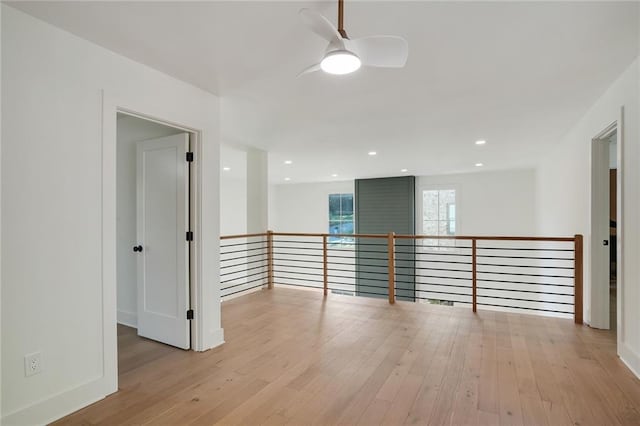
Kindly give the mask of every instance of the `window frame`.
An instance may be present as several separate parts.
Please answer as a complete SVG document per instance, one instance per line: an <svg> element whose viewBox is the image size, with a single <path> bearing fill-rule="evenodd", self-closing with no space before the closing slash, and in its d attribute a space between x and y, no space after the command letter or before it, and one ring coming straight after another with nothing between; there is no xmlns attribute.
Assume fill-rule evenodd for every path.
<svg viewBox="0 0 640 426"><path fill-rule="evenodd" d="M451 190L455 191L455 219L454 224L455 228L455 232L454 236L460 235L460 217L459 212L461 211L460 206L460 191L458 185L454 184L439 184L435 185L420 185L416 187L416 200L417 198L415 215L416 221L416 230L418 231L418 235L425 235L423 216L424 200L424 191L432 191ZM452 221L447 220L447 229L450 229L450 224ZM453 248L455 244L452 246L443 246L443 247ZM447 206L447 213L449 212L449 208Z"/></svg>
<svg viewBox="0 0 640 426"><path fill-rule="evenodd" d="M341 196L341 207L342 205L342 197L346 195L351 196L352 204L352 218L351 222L353 226L353 233L355 236L355 192L331 192L326 195L327 209L326 208L327 222L326 229L328 236L328 245L332 248L336 248L349 247L355 245L355 237L350 241L345 237L338 237L339 241L331 241L331 235L330 229L331 223L336 221L331 221L331 202L330 200L332 196ZM342 223L348 223L348 221L341 220L337 222Z"/></svg>

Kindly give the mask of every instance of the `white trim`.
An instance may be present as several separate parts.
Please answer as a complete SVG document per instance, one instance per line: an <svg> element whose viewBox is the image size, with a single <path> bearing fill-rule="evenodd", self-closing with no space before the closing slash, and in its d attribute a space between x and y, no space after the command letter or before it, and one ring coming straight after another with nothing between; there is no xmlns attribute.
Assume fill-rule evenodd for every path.
<svg viewBox="0 0 640 426"><path fill-rule="evenodd" d="M617 131L618 127L618 120L615 121L611 123L596 135L591 139L593 140L599 140L608 139L613 133Z"/></svg>
<svg viewBox="0 0 640 426"><path fill-rule="evenodd" d="M625 139L624 128L624 106L622 106L617 119L592 138L592 154L594 145L612 136L616 132L617 145L616 149L617 171L616 187L617 195L616 240L617 244L616 263L617 274L616 281L616 318L617 354L622 358L624 353L631 362L624 361L635 373L640 370L640 359L625 343L625 328L622 320L624 307L622 301L624 297L624 273L623 263L624 234L623 230L624 222L624 143ZM588 318L590 326L602 324L599 311L593 308L597 300L594 286L593 261L589 261L590 272L590 294L591 304ZM591 236L590 257L593 258L593 248L598 245L598 241L593 237L593 204L590 213L590 228ZM606 307L607 313L606 323L609 323L609 294L607 289ZM590 166L590 173L593 180L593 157ZM592 180L590 197L593 198L593 182ZM596 316L596 321L594 321L594 312ZM610 323L608 328L612 328Z"/></svg>
<svg viewBox="0 0 640 426"><path fill-rule="evenodd" d="M1 137L2 133L1 129L2 125L2 117L1 98L2 100L1 91L1 83L0 86L0 154L2 151L2 146ZM0 426L3 422L2 411L2 403L1 405L2 397L2 386L0 385ZM1 76L2 62L2 56L0 51L0 83L2 80ZM0 5L0 25L2 21L2 5ZM2 212L1 201L0 202L0 223L2 223L1 216L1 210ZM2 383L2 378L1 367L0 370L0 384ZM0 33L0 47L2 45L2 41L1 30ZM1 290L2 286L0 282L0 302L1 300ZM2 353L1 344L0 345L0 354ZM1 358L1 354L0 357L0 366L2 365ZM1 229L0 231L0 242L1 240ZM0 277L2 276L0 266ZM1 153L0 155L0 165L1 163ZM0 176L2 175L0 166ZM0 190L0 199L2 199ZM2 257L0 254L0 260ZM0 319L2 316L0 313ZM0 188L2 186L0 183ZM1 330L1 323L0 328ZM1 308L1 302L0 305Z"/></svg>
<svg viewBox="0 0 640 426"><path fill-rule="evenodd" d="M194 133L196 132L193 128L183 127L182 125L175 123L161 120L139 113L134 112L123 108L118 108L117 113L157 124L164 126L169 127L189 133Z"/></svg>
<svg viewBox="0 0 640 426"><path fill-rule="evenodd" d="M590 273L590 322L593 328L609 329L609 263L604 260L605 252L608 260L610 247L603 245L603 240L609 240L609 151L608 138L616 131L617 121L610 125L591 140L590 171L590 210L589 214L590 220L589 263Z"/></svg>
<svg viewBox="0 0 640 426"><path fill-rule="evenodd" d="M640 378L640 356L627 345L623 343L619 348L619 354L621 360L631 371L636 377Z"/></svg>
<svg viewBox="0 0 640 426"><path fill-rule="evenodd" d="M9 425L25 425L48 424L102 399L107 395L104 393L103 378L99 377L73 388L64 390L48 398L39 401L6 415L2 419L3 423ZM103 395L98 397L92 397L88 395Z"/></svg>
<svg viewBox="0 0 640 426"><path fill-rule="evenodd" d="M624 252L624 191L624 164L623 160L625 137L624 106L622 106L619 113L617 139L617 180L616 184L617 198L616 213L617 211L616 224L617 247L616 258L616 296L617 354L620 356L626 330L622 319L623 317L624 305L622 301L624 298L624 260L623 256ZM632 369L637 377L640 369ZM640 361L634 364L640 368Z"/></svg>
<svg viewBox="0 0 640 426"><path fill-rule="evenodd" d="M219 173L218 117L203 116L196 118L184 113L169 96L151 99L141 98L127 92L117 93L103 90L102 131L102 280L103 302L103 374L100 389L103 396L117 391L118 375L117 357L116 244L116 168L117 114L119 112L186 130L197 135L194 148L195 161L191 166L197 195L193 203L193 212L195 219L192 224L194 234L195 266L192 272L192 288L195 316L192 326L192 349L202 351L224 344L223 331L220 327L219 290L217 269L219 261L219 224L215 221L202 222L202 217L216 217L213 208L217 205L218 193L216 177ZM76 407L86 406L96 399L89 400L95 393L80 394ZM205 182L211 182L208 187Z"/></svg>
<svg viewBox="0 0 640 426"><path fill-rule="evenodd" d="M117 313L117 320L118 324L121 324L129 327L136 328L137 328L137 313L128 312L126 311L118 310Z"/></svg>
<svg viewBox="0 0 640 426"><path fill-rule="evenodd" d="M117 327L113 324L117 322L117 311L116 232L116 200L117 129L117 114L110 112L116 110L113 100L102 90L102 97L102 171L102 203L101 216L102 230L101 239L102 260L101 264L102 280L102 307L103 351L102 380L103 384L102 395L105 396L118 390L117 341ZM87 393L85 398L91 398L92 393Z"/></svg>

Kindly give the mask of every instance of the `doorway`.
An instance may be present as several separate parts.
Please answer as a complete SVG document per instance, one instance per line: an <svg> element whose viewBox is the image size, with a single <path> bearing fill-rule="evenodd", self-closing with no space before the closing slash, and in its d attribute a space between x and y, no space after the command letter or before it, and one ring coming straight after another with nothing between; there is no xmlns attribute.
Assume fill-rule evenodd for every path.
<svg viewBox="0 0 640 426"><path fill-rule="evenodd" d="M618 277L617 264L618 241L617 234L617 213L618 199L617 186L618 176L617 151L617 131L609 139L606 143L609 148L609 244L609 321L611 330L617 331L617 275Z"/></svg>
<svg viewBox="0 0 640 426"><path fill-rule="evenodd" d="M118 334L126 336L136 335L183 349L191 349L190 317L191 293L190 285L191 253L191 170L190 145L193 134L185 130L120 112L117 114L116 179L116 254Z"/></svg>
<svg viewBox="0 0 640 426"><path fill-rule="evenodd" d="M618 333L620 321L621 287L620 261L622 249L618 238L621 233L621 208L622 204L621 177L621 140L618 128L618 121L610 125L592 139L591 172L591 316L590 326L594 328L607 329Z"/></svg>

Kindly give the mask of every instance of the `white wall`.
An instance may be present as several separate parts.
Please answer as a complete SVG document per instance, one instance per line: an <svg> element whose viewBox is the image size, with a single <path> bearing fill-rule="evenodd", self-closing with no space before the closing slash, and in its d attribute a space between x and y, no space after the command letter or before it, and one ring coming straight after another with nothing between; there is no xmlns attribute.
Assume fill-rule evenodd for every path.
<svg viewBox="0 0 640 426"><path fill-rule="evenodd" d="M456 189L458 224L457 234L476 235L533 235L536 229L535 214L535 172L531 170L510 170L506 171L432 176L419 176L416 180L416 188L418 195L421 189L440 188ZM280 184L272 186L270 229L279 232L300 232L323 233L328 232L328 195L334 193L354 193L354 181L297 184ZM415 204L420 208L419 196ZM417 225L416 233L421 231Z"/></svg>
<svg viewBox="0 0 640 426"><path fill-rule="evenodd" d="M328 195L338 193L354 193L354 181L339 181L337 182L307 183L301 184L280 184L271 186L270 207L269 228L276 232L321 233L328 233Z"/></svg>
<svg viewBox="0 0 640 426"><path fill-rule="evenodd" d="M224 144L220 148L220 186L220 235L230 235L243 234L247 233L247 210L248 206L247 171L247 149L225 144Z"/></svg>
<svg viewBox="0 0 640 426"><path fill-rule="evenodd" d="M513 170L432 176L421 176L417 178L416 185L417 192L416 201L417 210L421 211L421 190L426 189L456 189L456 205L457 225L456 234L461 235L488 235L495 236L514 235L530 236L535 234L535 170ZM422 233L419 212L416 216L418 222L416 229L416 233Z"/></svg>
<svg viewBox="0 0 640 426"><path fill-rule="evenodd" d="M637 59L557 144L556 148L537 169L537 206L538 232L551 235L580 233L584 235L585 259L584 284L585 306L585 321L590 322L591 287L589 266L590 244L591 139L619 117L620 108L624 106L623 147L623 185L622 234L618 230L618 242L623 245L623 257L619 261L619 274L622 278L622 324L618 330L620 342L619 353L623 359L636 373L640 373L640 312L637 308L640 304L640 265L638 261L640 254L640 185L640 129L639 124L640 68Z"/></svg>
<svg viewBox="0 0 640 426"><path fill-rule="evenodd" d="M223 174L221 184L221 195L220 199L221 207L221 226L220 231L221 235L234 235L247 233L247 222L246 218L247 214L247 199L246 194L247 190L246 181L243 179L231 177L227 177Z"/></svg>
<svg viewBox="0 0 640 426"><path fill-rule="evenodd" d="M119 114L117 120L117 261L117 317L119 323L133 327L137 327L137 258L132 251L132 247L137 244L136 237L136 142L176 134L184 131L126 115Z"/></svg>
<svg viewBox="0 0 640 426"><path fill-rule="evenodd" d="M203 307L197 316L196 335L204 348L221 343L218 278L219 182L218 157L218 99L213 95L120 56L20 12L2 4L2 142L2 277L2 411L4 424L44 424L116 391L117 376L116 361L116 106L204 130L198 169L203 200L199 204L201 257L197 273L202 283L197 296ZM34 351L41 351L44 368L42 374L24 378L23 356Z"/></svg>
<svg viewBox="0 0 640 426"><path fill-rule="evenodd" d="M247 154L245 150L227 145L221 146L220 160L221 170L220 207L220 235L230 235L243 234L247 233Z"/></svg>
<svg viewBox="0 0 640 426"><path fill-rule="evenodd" d="M247 150L246 158L247 208L246 214L247 220L247 233L261 233L266 231L268 226L268 194L269 190L268 181L268 153L265 151L252 148Z"/></svg>

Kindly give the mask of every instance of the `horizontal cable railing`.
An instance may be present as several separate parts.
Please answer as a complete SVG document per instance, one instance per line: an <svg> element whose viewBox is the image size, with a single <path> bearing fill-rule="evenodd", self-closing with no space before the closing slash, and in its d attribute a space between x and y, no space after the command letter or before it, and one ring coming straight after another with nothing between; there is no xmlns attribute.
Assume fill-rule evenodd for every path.
<svg viewBox="0 0 640 426"><path fill-rule="evenodd" d="M469 307L475 312L478 308L542 314L574 318L577 323L582 323L582 236L562 238L458 236L452 237L415 235L274 233L268 232L263 234L244 235L223 237L221 243L221 278L223 298L265 287L288 286L348 295L387 298L389 302L402 301Z"/></svg>
<svg viewBox="0 0 640 426"><path fill-rule="evenodd" d="M221 237L220 250L220 274L221 296L223 300L257 290L269 284L269 262L268 239L267 234L247 234L245 235L233 235Z"/></svg>

